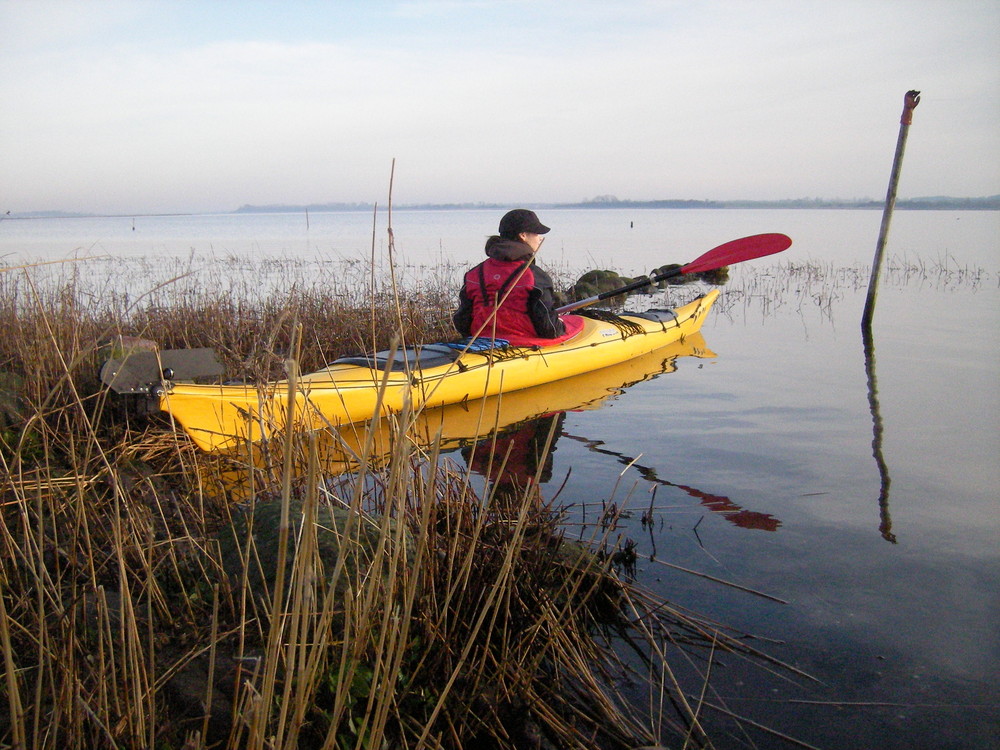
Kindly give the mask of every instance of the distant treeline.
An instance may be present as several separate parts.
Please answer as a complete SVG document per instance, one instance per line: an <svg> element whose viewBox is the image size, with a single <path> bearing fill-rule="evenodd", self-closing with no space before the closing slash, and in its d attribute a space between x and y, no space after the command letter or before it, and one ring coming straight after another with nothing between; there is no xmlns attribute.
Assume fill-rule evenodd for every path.
<svg viewBox="0 0 1000 750"><path fill-rule="evenodd" d="M611 208L692 209L700 208L719 209L739 208L770 209L882 209L885 201L866 198L853 200L808 198L763 201L759 200L729 200L725 201L680 199L671 199L644 201L627 199L621 200L611 196L601 196L595 199L574 203L531 204L536 208L571 209ZM904 210L1000 210L1000 195L982 197L964 198L942 196L898 199L894 207ZM371 211L375 209L374 204L358 203L329 203L306 205L243 205L234 213L285 213L304 212ZM479 209L502 210L508 208L510 204L490 203L451 203L447 204L416 204L397 206L402 210L474 210Z"/></svg>
<svg viewBox="0 0 1000 750"><path fill-rule="evenodd" d="M841 199L802 198L765 201L757 200L697 200L687 199L641 200L619 199L613 196L599 196L592 199L574 203L530 203L533 209L605 209L609 208L654 209L883 209L884 201L867 198L846 200ZM898 199L895 207L902 210L1000 210L1000 195L966 198L942 196ZM244 205L232 212L237 214L325 212L371 212L376 208L373 203L351 202L301 205L275 204L263 205ZM397 205L397 210L508 210L510 203L437 203ZM7 212L0 220L109 217L105 214L89 214L52 210L29 212ZM179 216L192 214L137 214L115 214L121 218L140 216Z"/></svg>
<svg viewBox="0 0 1000 750"><path fill-rule="evenodd" d="M575 204L560 204L565 208L701 208L724 209L728 208L781 209L805 208L810 209L880 209L884 207L884 200L875 200L868 198L851 200L811 198L773 200L769 201L747 200L714 201L708 200L671 200L637 201L603 197ZM895 207L899 209L930 210L1000 210L1000 195L974 198L960 198L943 196L906 199L897 199Z"/></svg>

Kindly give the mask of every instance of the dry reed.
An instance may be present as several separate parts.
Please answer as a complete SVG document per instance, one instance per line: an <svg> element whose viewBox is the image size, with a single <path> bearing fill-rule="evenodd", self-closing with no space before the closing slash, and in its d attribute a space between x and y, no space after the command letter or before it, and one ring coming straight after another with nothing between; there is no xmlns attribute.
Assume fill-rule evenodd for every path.
<svg viewBox="0 0 1000 750"><path fill-rule="evenodd" d="M351 477L332 477L319 460L318 435L289 434L266 445L262 459L206 457L161 422L137 416L99 387L96 376L106 342L121 334L155 339L163 348L214 346L236 378L264 380L317 368L339 355L403 340L434 340L448 335L452 290L442 282L415 292L397 279L380 281L359 264L352 275L332 268L324 275L282 280L265 288L180 273L135 299L89 281L78 267L54 281L24 269L0 274L0 493L0 646L3 662L0 744L20 748L96 747L410 748L624 747L667 741L709 745L694 705L673 678L672 662L724 650L757 657L734 632L650 597L617 576L607 560L615 546L607 535L576 545L562 538L557 510L527 495L518 502L473 492L469 472L452 465L413 433L413 414L399 414L392 455L376 464L369 445ZM211 479L236 467L247 479L249 498L235 507ZM633 706L615 687L629 673L648 683L651 707Z"/></svg>

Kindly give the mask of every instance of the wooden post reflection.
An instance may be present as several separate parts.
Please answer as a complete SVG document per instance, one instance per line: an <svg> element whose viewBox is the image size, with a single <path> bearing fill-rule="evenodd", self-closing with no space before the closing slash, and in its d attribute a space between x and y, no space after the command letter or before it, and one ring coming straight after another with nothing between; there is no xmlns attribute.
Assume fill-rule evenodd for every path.
<svg viewBox="0 0 1000 750"><path fill-rule="evenodd" d="M891 530L892 523L889 511L889 496L891 481L887 464L884 457L882 447L884 429L879 406L877 383L875 372L875 355L873 335L870 327L863 327L862 331L863 337L869 406L873 422L873 431L872 450L880 478L880 488L878 501L880 517L879 530L883 539L896 544L896 537Z"/></svg>

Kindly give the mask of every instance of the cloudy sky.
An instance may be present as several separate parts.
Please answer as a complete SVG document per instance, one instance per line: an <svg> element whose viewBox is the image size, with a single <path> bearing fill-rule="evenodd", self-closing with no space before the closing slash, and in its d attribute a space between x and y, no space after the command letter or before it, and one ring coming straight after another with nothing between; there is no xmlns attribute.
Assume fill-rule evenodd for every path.
<svg viewBox="0 0 1000 750"><path fill-rule="evenodd" d="M396 0L248 2L0 0L0 213L54 209L114 213L227 211L247 203L386 202L394 159L394 203L448 202L535 203L579 201L603 194L640 200L665 199L884 198L906 90L924 92L909 134L899 196L1000 194L1000 2L993 0Z"/></svg>

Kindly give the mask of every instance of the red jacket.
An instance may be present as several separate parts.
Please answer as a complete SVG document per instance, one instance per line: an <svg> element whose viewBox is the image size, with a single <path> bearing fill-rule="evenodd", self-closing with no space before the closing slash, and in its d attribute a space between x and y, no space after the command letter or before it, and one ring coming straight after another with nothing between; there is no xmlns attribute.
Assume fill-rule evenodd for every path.
<svg viewBox="0 0 1000 750"><path fill-rule="evenodd" d="M566 324L555 311L555 298L551 277L543 270L534 265L531 248L521 241L491 237L486 246L487 260L467 272L460 295L460 305L452 319L461 336L478 336L504 338L514 345L550 344L568 338L578 332L582 326L573 318L568 331Z"/></svg>

